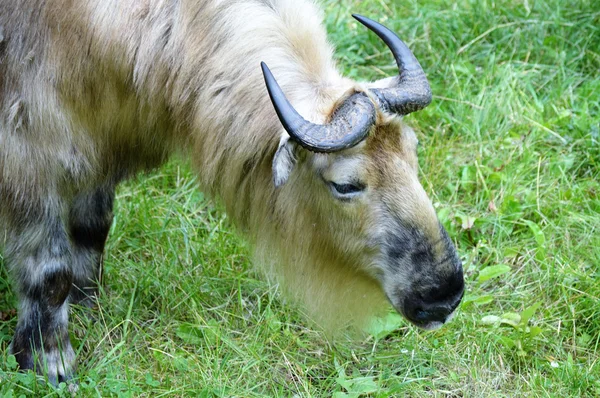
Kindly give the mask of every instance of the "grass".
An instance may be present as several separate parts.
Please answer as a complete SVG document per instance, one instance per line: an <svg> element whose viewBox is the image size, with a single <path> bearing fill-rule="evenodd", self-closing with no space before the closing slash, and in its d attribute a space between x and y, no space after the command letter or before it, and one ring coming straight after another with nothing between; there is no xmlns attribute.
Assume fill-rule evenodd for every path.
<svg viewBox="0 0 600 398"><path fill-rule="evenodd" d="M464 261L468 293L454 321L436 332L421 332L392 313L374 325L368 337L358 341L330 341L304 323L302 316L251 270L246 247L222 215L196 188L188 165L176 161L149 175L124 184L119 189L115 220L106 252L105 285L98 311L91 316L81 309L73 310L71 330L79 361L80 396L316 396L354 397L363 396L600 396L600 164L600 3L593 0L557 0L357 1L326 1L327 24L341 66L349 76L368 80L394 74L395 66L384 46L349 17L354 11L382 21L395 30L409 43L429 76L435 97L431 106L406 120L419 129L421 178ZM34 375L15 372L14 359L5 353L17 321L10 316L0 322L0 396L68 396L67 385L56 388L35 381ZM6 313L16 307L16 298L8 288L6 270L0 266L0 309Z"/></svg>

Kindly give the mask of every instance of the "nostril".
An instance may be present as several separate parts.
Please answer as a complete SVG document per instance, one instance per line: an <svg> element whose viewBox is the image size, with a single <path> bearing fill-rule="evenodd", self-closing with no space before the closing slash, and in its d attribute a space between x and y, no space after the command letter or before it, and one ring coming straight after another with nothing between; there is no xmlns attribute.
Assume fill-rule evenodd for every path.
<svg viewBox="0 0 600 398"><path fill-rule="evenodd" d="M428 321L429 319L429 313L426 311L421 309L417 309L415 312L415 319L419 321Z"/></svg>

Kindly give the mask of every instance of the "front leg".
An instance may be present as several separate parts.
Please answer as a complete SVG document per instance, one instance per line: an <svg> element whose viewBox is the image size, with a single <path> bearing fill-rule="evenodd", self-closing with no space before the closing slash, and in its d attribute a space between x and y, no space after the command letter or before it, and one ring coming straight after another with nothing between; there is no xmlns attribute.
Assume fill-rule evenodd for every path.
<svg viewBox="0 0 600 398"><path fill-rule="evenodd" d="M98 288L102 275L102 257L105 244L113 218L114 186L99 187L91 192L79 194L73 202L70 210L69 221L69 228L72 244L73 272L74 278L70 296L70 302L90 307L94 306Z"/></svg>
<svg viewBox="0 0 600 398"><path fill-rule="evenodd" d="M54 384L67 380L72 375L75 357L68 334L68 298L73 279L73 275L70 264L71 258L70 242L63 224L59 218L50 217L34 222L30 220L22 220L21 226L11 230L7 243L5 257L10 270L14 274L17 290L20 300L18 322L10 350L15 356L22 370L33 369L39 374L46 374L50 382Z"/></svg>

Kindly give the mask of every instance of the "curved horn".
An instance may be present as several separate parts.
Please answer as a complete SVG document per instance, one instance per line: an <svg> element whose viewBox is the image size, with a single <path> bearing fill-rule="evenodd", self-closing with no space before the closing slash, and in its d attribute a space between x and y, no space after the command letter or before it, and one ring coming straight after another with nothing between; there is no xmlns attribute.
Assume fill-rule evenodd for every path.
<svg viewBox="0 0 600 398"><path fill-rule="evenodd" d="M283 126L292 138L305 148L314 152L333 152L352 147L356 145L364 139L375 122L376 118L375 106L366 94L358 92L347 98L334 112L329 123L323 125L315 124L305 120L291 105L266 64L261 62L262 69L267 89L276 112Z"/></svg>
<svg viewBox="0 0 600 398"><path fill-rule="evenodd" d="M418 61L403 41L392 31L379 23L360 15L353 14L353 17L376 34L383 40L394 55L399 70L399 74L396 86L383 89L372 89L370 90L376 97L379 103L378 105L384 110L401 115L405 115L422 109L429 105L432 99L431 90L425 74Z"/></svg>

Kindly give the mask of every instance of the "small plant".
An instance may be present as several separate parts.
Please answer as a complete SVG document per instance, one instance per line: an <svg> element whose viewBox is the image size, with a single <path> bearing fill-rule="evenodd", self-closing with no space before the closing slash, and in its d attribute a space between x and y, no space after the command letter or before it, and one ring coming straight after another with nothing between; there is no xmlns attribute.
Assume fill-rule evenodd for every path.
<svg viewBox="0 0 600 398"><path fill-rule="evenodd" d="M509 312L505 313L501 316L492 315L488 315L482 318L481 322L486 325L494 326L497 332L497 340L507 347L516 350L517 355L522 357L527 356L528 352L532 351L535 345L535 338L543 332L540 326L529 326L529 321L542 304L541 302L538 302L519 313ZM503 325L507 325L511 327L507 333L503 332L499 327Z"/></svg>
<svg viewBox="0 0 600 398"><path fill-rule="evenodd" d="M355 377L349 377L346 375L345 368L339 364L336 358L334 362L338 376L335 382L347 392L338 391L332 396L335 398L357 398L363 396L372 394L378 391L379 387L374 377L363 376Z"/></svg>

